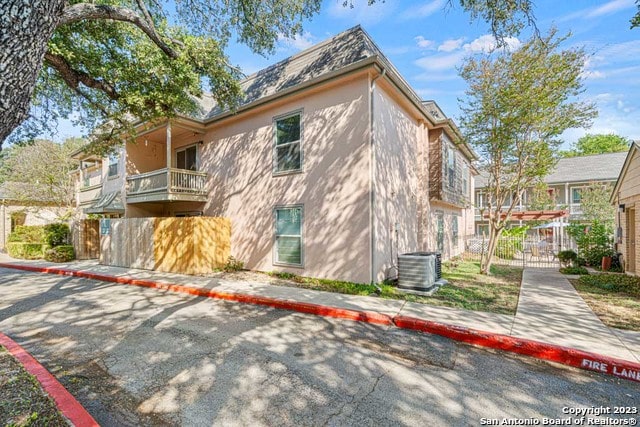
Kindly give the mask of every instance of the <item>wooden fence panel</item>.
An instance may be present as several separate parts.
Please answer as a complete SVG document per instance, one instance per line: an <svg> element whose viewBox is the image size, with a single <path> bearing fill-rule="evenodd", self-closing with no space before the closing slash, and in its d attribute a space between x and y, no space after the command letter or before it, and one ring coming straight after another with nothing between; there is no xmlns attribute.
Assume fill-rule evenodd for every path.
<svg viewBox="0 0 640 427"><path fill-rule="evenodd" d="M231 221L226 218L197 217L187 218L140 218L112 219L108 235L103 235L101 241L103 250L100 259L101 264L189 274L207 274L223 266L230 256L231 242Z"/></svg>
<svg viewBox="0 0 640 427"><path fill-rule="evenodd" d="M85 219L83 220L74 221L71 226L72 238L72 243L77 259L97 259L100 255L100 248L99 221L92 219Z"/></svg>

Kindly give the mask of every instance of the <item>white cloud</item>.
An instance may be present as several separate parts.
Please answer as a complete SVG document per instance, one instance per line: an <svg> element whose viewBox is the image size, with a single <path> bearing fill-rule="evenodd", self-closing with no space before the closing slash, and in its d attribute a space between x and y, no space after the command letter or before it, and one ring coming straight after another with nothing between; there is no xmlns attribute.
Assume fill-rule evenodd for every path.
<svg viewBox="0 0 640 427"><path fill-rule="evenodd" d="M308 48L314 45L315 37L309 32L304 32L303 34L299 34L292 38L279 35L278 38L278 43L282 46L289 49L299 50L303 50Z"/></svg>
<svg viewBox="0 0 640 427"><path fill-rule="evenodd" d="M481 36L469 43L463 45L463 49L467 52L472 53L490 53L494 51L499 47L496 39L493 35L487 34L482 36ZM516 37L507 37L503 39L507 50L514 50L520 47L521 43Z"/></svg>
<svg viewBox="0 0 640 427"><path fill-rule="evenodd" d="M481 53L489 53L497 49L498 44L495 38L491 35L484 35L469 43L462 45L462 48L451 53L441 54L426 56L415 61L415 64L428 71L440 71L454 68L459 65L466 55ZM517 38L509 37L505 39L506 45L506 49L511 50L517 49L521 43Z"/></svg>
<svg viewBox="0 0 640 427"><path fill-rule="evenodd" d="M585 79L592 79L590 80L599 79L603 79L607 76L604 72L597 70L584 70L581 76Z"/></svg>
<svg viewBox="0 0 640 427"><path fill-rule="evenodd" d="M405 20L418 19L425 18L443 9L445 4L444 0L433 0L423 4L411 7L403 12L400 16L400 20Z"/></svg>
<svg viewBox="0 0 640 427"><path fill-rule="evenodd" d="M416 61L415 60L415 64L424 69L428 71L441 71L454 68L461 62L464 57L464 52L458 52L456 53L446 55L435 55L421 58Z"/></svg>
<svg viewBox="0 0 640 427"><path fill-rule="evenodd" d="M459 49L462 45L464 38L462 37L460 37L462 38L445 40L437 49L439 51L446 52L450 52Z"/></svg>
<svg viewBox="0 0 640 427"><path fill-rule="evenodd" d="M432 48L435 44L435 42L431 40L426 39L422 36L418 36L413 39L416 41L417 46L423 49L428 49Z"/></svg>
<svg viewBox="0 0 640 427"><path fill-rule="evenodd" d="M586 13L586 18L593 18L614 13L623 10L635 7L634 0L612 0L601 6L595 8Z"/></svg>

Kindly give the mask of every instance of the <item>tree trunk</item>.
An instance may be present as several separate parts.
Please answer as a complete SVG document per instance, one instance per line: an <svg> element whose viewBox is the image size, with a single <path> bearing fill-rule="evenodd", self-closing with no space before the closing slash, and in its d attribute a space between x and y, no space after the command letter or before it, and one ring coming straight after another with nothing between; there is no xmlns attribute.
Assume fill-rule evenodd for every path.
<svg viewBox="0 0 640 427"><path fill-rule="evenodd" d="M0 0L0 150L5 140L22 122L28 118L32 95L44 58L48 43L61 18L65 4L65 0Z"/></svg>
<svg viewBox="0 0 640 427"><path fill-rule="evenodd" d="M488 247L486 255L481 264L481 274L490 274L490 268L492 264L493 255L494 255L500 235L501 235L502 229L497 229L490 225L489 240Z"/></svg>

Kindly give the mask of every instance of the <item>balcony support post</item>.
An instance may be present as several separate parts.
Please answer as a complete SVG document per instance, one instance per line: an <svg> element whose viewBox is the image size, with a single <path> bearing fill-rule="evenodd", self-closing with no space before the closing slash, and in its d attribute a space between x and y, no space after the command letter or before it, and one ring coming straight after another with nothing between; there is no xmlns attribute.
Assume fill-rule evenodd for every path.
<svg viewBox="0 0 640 427"><path fill-rule="evenodd" d="M166 156L167 172L170 173L170 170L172 166L171 163L172 148L171 139L171 122L169 121L167 122L166 135Z"/></svg>

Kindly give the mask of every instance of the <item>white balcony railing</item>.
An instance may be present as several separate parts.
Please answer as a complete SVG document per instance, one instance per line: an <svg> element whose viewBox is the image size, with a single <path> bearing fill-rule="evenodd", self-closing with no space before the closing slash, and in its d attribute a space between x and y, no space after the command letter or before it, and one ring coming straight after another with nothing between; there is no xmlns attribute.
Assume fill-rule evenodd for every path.
<svg viewBox="0 0 640 427"><path fill-rule="evenodd" d="M207 174L204 172L200 172L173 168L169 169L165 168L157 170L127 177L127 196L135 196L156 193L169 193L186 194L200 196L207 196L206 186Z"/></svg>

